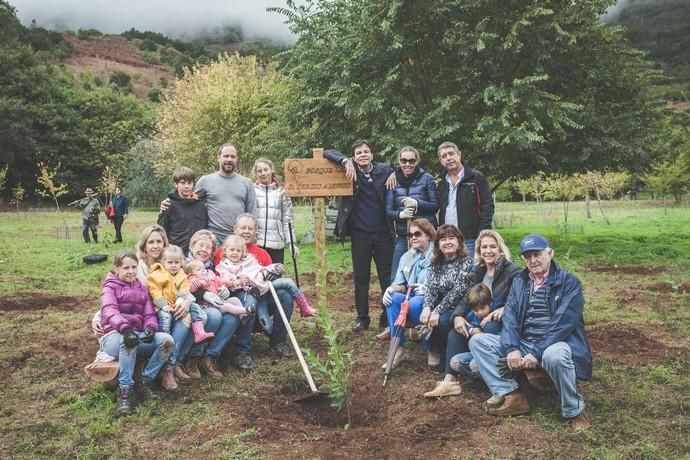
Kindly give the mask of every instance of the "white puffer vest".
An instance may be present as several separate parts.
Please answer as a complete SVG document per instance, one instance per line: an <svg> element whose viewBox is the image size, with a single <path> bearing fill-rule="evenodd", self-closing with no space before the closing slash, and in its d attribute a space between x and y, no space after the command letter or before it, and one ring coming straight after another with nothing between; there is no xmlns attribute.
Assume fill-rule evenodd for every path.
<svg viewBox="0 0 690 460"><path fill-rule="evenodd" d="M257 237L257 245L269 249L282 249L290 243L289 230L289 223L293 223L292 203L290 198L286 196L284 188L278 186L274 183L267 186L262 184L254 183L256 195ZM296 243L294 236L294 225L293 228L293 239Z"/></svg>

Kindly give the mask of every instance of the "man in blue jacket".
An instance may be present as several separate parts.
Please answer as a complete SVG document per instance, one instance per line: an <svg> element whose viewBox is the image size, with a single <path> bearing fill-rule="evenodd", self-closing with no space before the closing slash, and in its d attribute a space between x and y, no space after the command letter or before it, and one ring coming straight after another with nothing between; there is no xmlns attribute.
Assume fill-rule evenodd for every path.
<svg viewBox="0 0 690 460"><path fill-rule="evenodd" d="M377 270L379 283L382 294L391 282L391 267L393 256L393 241L390 223L387 218L385 205L386 181L393 171L389 165L373 162L373 150L369 141L363 139L355 142L352 146L352 159L348 158L337 150L326 150L324 154L326 158L343 166L346 171L346 177L354 182L354 197L342 197L336 222L335 235L343 239L347 235L351 235L351 251L354 280L355 302L357 317L352 330L356 332L368 329L370 323L369 310L369 285L371 273L371 262L373 257Z"/></svg>
<svg viewBox="0 0 690 460"><path fill-rule="evenodd" d="M502 331L500 336L489 334L480 334L472 337L469 346L479 368L482 377L493 395L487 402L488 412L498 416L519 415L529 412L529 404L514 378L498 370L497 360L505 356L510 374L523 370L542 368L554 383L560 395L562 413L573 429L583 429L589 427L589 420L584 410L585 406L582 395L577 391L577 379L590 379L592 371L592 355L584 329L583 312L584 300L581 285L575 276L559 267L553 260L553 252L544 236L531 234L522 239L520 249L527 268L514 279L504 310Z"/></svg>

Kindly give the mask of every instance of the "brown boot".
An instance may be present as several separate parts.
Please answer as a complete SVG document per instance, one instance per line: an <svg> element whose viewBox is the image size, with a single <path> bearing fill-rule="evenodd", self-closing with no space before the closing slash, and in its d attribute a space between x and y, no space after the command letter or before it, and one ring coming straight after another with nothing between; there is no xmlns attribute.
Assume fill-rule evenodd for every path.
<svg viewBox="0 0 690 460"><path fill-rule="evenodd" d="M200 357L191 357L191 356L186 359L185 364L185 369L190 378L194 380L198 380L201 379L201 374L199 368L199 363Z"/></svg>
<svg viewBox="0 0 690 460"><path fill-rule="evenodd" d="M201 358L200 367L207 375L209 377L213 379L222 379L224 376L220 371L217 366L216 360L208 356L203 356L205 357Z"/></svg>
<svg viewBox="0 0 690 460"><path fill-rule="evenodd" d="M568 420L569 428L574 431L584 430L590 427L590 421L588 416L584 410L580 414Z"/></svg>
<svg viewBox="0 0 690 460"><path fill-rule="evenodd" d="M524 394L519 391L515 391L506 395L503 404L495 408L490 407L487 409L488 413L498 416L503 416L520 415L528 413L530 409L529 406L528 401Z"/></svg>
<svg viewBox="0 0 690 460"><path fill-rule="evenodd" d="M180 365L179 363L175 365L173 372L179 383L184 385L189 384L193 381L192 380L191 376L187 374L181 364Z"/></svg>
<svg viewBox="0 0 690 460"><path fill-rule="evenodd" d="M177 390L178 386L173 372L173 368L168 367L162 370L160 374L161 378L161 386L164 390L169 391L173 391Z"/></svg>

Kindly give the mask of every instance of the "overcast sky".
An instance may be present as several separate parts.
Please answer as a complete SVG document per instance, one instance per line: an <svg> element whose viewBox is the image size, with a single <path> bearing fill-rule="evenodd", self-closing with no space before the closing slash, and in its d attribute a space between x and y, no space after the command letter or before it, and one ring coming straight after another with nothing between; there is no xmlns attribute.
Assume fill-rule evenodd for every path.
<svg viewBox="0 0 690 460"><path fill-rule="evenodd" d="M27 26L34 18L40 27L77 30L81 28L94 28L106 33L118 34L133 27L142 31L148 30L160 32L173 37L192 35L203 28L210 29L227 24L240 23L245 39L266 37L282 42L290 42L294 40L282 16L276 13L268 13L265 8L276 6L285 7L285 0L8 0L17 10L18 18Z"/></svg>

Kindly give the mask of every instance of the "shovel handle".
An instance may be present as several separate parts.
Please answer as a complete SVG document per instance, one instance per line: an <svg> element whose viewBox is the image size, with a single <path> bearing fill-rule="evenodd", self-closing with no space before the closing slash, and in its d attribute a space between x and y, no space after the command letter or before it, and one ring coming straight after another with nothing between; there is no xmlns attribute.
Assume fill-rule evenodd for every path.
<svg viewBox="0 0 690 460"><path fill-rule="evenodd" d="M316 393L318 391L310 372L301 350L298 344L290 325L289 321L286 316L284 310L275 290L273 283L269 281L268 285L277 309L285 326L292 344L304 373L306 377L312 393Z"/></svg>

